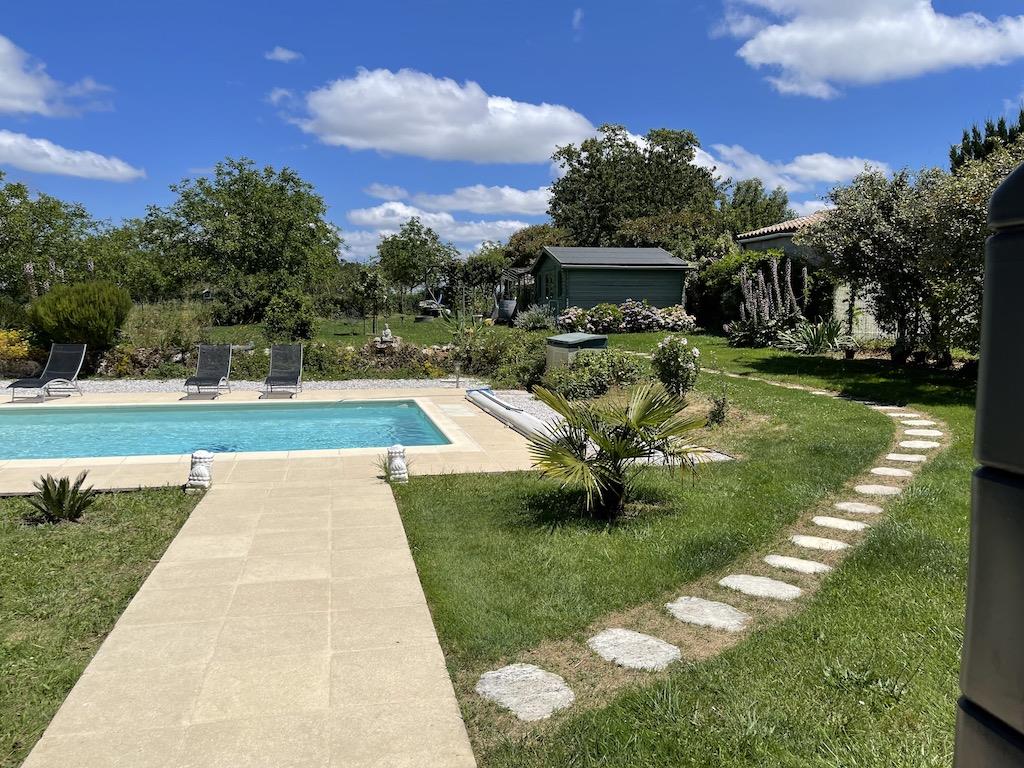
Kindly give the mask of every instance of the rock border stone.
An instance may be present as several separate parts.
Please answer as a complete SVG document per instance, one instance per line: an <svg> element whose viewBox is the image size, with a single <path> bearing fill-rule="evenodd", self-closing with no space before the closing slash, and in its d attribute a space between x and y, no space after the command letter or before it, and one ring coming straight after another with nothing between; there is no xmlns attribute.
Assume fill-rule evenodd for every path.
<svg viewBox="0 0 1024 768"><path fill-rule="evenodd" d="M655 637L623 628L609 628L588 639L587 644L591 649L605 660L629 669L648 671L660 671L681 658L681 651L677 646Z"/></svg>

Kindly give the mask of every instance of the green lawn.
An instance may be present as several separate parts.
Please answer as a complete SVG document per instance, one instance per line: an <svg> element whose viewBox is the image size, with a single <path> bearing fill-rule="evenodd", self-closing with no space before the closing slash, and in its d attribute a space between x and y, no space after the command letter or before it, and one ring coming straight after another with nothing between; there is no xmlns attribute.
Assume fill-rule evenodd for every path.
<svg viewBox="0 0 1024 768"><path fill-rule="evenodd" d="M13 768L21 763L115 622L190 513L198 498L173 490L103 495L78 523L53 526L26 526L21 521L29 507L22 499L0 499L0 767Z"/></svg>
<svg viewBox="0 0 1024 768"><path fill-rule="evenodd" d="M377 336L383 331L384 323L388 323L393 333L406 341L422 346L448 343L451 339L451 333L447 325L440 318L427 322L416 323L411 315L395 315L377 320ZM316 341L360 346L373 336L371 320L324 320L320 321ZM237 325L233 326L215 326L210 329L210 338L212 342L242 344L247 343L268 344L261 325Z"/></svg>
<svg viewBox="0 0 1024 768"><path fill-rule="evenodd" d="M700 337L706 364L744 373L835 388L856 396L917 406L943 419L951 428L952 446L928 465L861 546L795 616L760 631L711 661L680 666L660 681L627 689L602 708L570 710L549 727L508 734L508 739L477 744L481 766L925 766L950 764L963 616L974 392L972 384L948 373L891 370L885 362L802 358L768 350L733 350L714 337ZM727 380L734 404L767 417L774 430L760 429L742 439L748 461L713 468L694 486L678 490L653 479L650 488L671 499L672 511L604 531L563 517L556 489L522 474L488 479L486 483L453 477L417 480L399 492L400 506L443 644L456 677L549 639L571 636L600 614L641 601L725 563L773 535L797 513L859 471L889 443L891 420L852 404L748 382ZM706 374L703 387L716 389L723 380Z"/></svg>

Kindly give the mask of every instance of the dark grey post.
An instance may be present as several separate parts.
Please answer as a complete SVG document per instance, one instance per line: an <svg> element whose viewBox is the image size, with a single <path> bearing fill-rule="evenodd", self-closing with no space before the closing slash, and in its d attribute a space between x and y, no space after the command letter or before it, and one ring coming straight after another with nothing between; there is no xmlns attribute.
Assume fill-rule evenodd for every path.
<svg viewBox="0 0 1024 768"><path fill-rule="evenodd" d="M994 193L989 207L989 223L995 233L987 242L982 337L977 404L975 456L982 466L974 473L972 494L971 543L965 634L961 671L961 697L958 708L955 765L959 768L1005 768L1024 766L1024 301L1020 300L1024 285L1024 166L1019 167Z"/></svg>

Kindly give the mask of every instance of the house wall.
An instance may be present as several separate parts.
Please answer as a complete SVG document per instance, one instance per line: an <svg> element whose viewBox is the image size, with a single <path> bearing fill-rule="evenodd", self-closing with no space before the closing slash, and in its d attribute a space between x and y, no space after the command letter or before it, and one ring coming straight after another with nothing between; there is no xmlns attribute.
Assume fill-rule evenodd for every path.
<svg viewBox="0 0 1024 768"><path fill-rule="evenodd" d="M682 303L684 271L659 269L584 269L563 269L568 282L564 306L575 306L589 308L601 303L620 304L629 299L646 300L653 306L666 307Z"/></svg>
<svg viewBox="0 0 1024 768"><path fill-rule="evenodd" d="M550 307L557 311L565 307L564 299L565 289L565 277L557 261L545 255L534 273L534 282L533 301L537 304ZM559 291L559 279L560 273L562 278L561 289Z"/></svg>
<svg viewBox="0 0 1024 768"><path fill-rule="evenodd" d="M794 243L792 235L783 234L768 239L741 243L741 247L745 250L761 251L776 250L781 250L788 256L795 259L800 259L812 266L820 266L823 260L819 254L808 246Z"/></svg>

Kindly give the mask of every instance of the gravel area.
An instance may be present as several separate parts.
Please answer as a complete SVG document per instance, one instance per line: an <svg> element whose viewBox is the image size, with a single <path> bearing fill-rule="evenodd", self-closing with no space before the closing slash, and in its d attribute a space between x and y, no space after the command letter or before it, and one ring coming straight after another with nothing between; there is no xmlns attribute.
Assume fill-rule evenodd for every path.
<svg viewBox="0 0 1024 768"><path fill-rule="evenodd" d="M456 388L454 379L354 379L335 381L303 381L303 389L308 390L396 389ZM145 379L117 379L115 380L80 380L79 385L83 393L132 393L155 392L184 392L184 379L153 380ZM263 391L263 381L238 381L232 380L231 385L233 390L244 391ZM460 388L465 388L482 385L479 381L463 379ZM6 387L11 381L0 379L0 387Z"/></svg>

